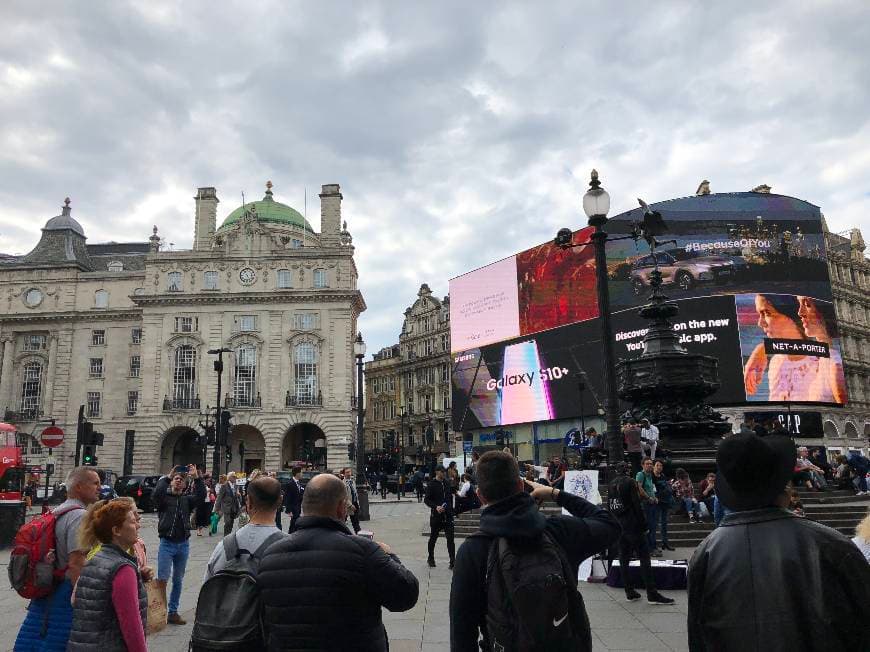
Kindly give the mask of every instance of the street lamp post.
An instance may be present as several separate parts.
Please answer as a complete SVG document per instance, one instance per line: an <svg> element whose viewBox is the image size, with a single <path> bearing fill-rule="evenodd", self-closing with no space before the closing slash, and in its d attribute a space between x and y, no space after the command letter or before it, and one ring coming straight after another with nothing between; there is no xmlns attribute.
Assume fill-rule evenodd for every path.
<svg viewBox="0 0 870 652"><path fill-rule="evenodd" d="M596 267L596 286L604 359L604 377L606 392L606 416L607 430L605 439L608 452L608 463L612 467L623 460L622 439L620 425L614 348L613 344L605 246L608 239L608 233L603 229L607 222L607 214L610 208L610 197L606 190L600 186L597 170L592 170L589 188L583 198L583 209L587 216L589 226L594 227L595 231L590 237L594 248ZM573 243L573 232L569 229L561 229L555 240L555 245L566 248L584 245L590 243ZM636 238L633 235L610 240Z"/></svg>
<svg viewBox="0 0 870 652"><path fill-rule="evenodd" d="M221 451L226 447L226 440L228 433L223 432L223 428L221 416L221 397L222 389L223 353L232 353L232 349L226 348L209 349L207 354L219 356L214 362L214 369L217 374L217 391L215 421L216 430L214 451L213 452L213 462L212 477L216 479L220 476L221 460Z"/></svg>
<svg viewBox="0 0 870 652"><path fill-rule="evenodd" d="M606 436L609 464L613 466L622 461L623 450L620 426L615 360L610 313L610 304L605 246L609 235L604 230L610 205L610 197L606 190L601 187L596 170L591 173L590 186L583 198L583 207L588 219L588 225L594 227L595 231L591 237L594 245L596 265L596 285L604 355L604 376L607 400L607 432Z"/></svg>
<svg viewBox="0 0 870 652"><path fill-rule="evenodd" d="M357 439L356 450L356 484L359 503L360 507L358 517L360 521L366 521L370 519L368 494L368 485L365 470L364 412L363 403L363 362L366 350L366 346L359 332L354 342L354 354L356 358L357 372L357 430L356 435Z"/></svg>

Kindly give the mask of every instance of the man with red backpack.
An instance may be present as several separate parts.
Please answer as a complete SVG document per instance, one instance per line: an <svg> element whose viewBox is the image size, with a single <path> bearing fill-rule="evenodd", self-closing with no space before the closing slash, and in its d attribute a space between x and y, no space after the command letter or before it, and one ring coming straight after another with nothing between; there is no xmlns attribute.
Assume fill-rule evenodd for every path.
<svg viewBox="0 0 870 652"><path fill-rule="evenodd" d="M78 532L87 507L98 501L101 484L98 474L90 467L77 467L71 471L66 481L68 499L52 511L54 541L46 543L53 549L54 566L56 579L54 588L47 596L33 599L27 609L27 614L18 634L14 649L23 652L50 652L66 650L72 621L71 593L85 561L86 551L79 549ZM34 527L32 521L21 528Z"/></svg>

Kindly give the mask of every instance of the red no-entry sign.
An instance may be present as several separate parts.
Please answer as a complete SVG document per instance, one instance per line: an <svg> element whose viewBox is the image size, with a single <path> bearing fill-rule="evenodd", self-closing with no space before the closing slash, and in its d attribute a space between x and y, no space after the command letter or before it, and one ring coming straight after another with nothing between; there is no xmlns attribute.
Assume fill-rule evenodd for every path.
<svg viewBox="0 0 870 652"><path fill-rule="evenodd" d="M51 448L56 447L62 444L64 437L64 432L60 427L54 426L49 426L42 431L40 438L42 444L46 447Z"/></svg>

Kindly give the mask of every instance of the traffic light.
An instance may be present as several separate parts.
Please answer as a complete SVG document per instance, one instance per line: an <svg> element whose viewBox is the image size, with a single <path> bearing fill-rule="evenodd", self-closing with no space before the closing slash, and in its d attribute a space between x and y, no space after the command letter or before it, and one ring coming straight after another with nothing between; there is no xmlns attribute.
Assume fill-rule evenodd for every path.
<svg viewBox="0 0 870 652"><path fill-rule="evenodd" d="M245 441L240 441L238 446L238 450L240 458L243 458L245 453L246 448L244 442Z"/></svg>
<svg viewBox="0 0 870 652"><path fill-rule="evenodd" d="M82 445L86 445L99 446L103 445L104 439L104 434L93 430L93 423L86 421L82 425L82 430L81 441Z"/></svg>
<svg viewBox="0 0 870 652"><path fill-rule="evenodd" d="M226 463L230 463L232 460L232 452L230 446L228 445L225 450L225 457Z"/></svg>
<svg viewBox="0 0 870 652"><path fill-rule="evenodd" d="M499 447L504 447L505 443L505 435L504 431L500 429L495 432L496 440L496 445Z"/></svg>
<svg viewBox="0 0 870 652"><path fill-rule="evenodd" d="M227 410L223 410L221 413L221 420L220 425L222 433L224 436L228 435L232 428L232 414Z"/></svg>
<svg viewBox="0 0 870 652"><path fill-rule="evenodd" d="M216 442L216 430L214 425L209 425L205 427L205 435L206 445L210 446L214 446Z"/></svg>
<svg viewBox="0 0 870 652"><path fill-rule="evenodd" d="M96 455L96 446L91 444L83 445L83 451L82 464L85 466L96 466L98 459Z"/></svg>

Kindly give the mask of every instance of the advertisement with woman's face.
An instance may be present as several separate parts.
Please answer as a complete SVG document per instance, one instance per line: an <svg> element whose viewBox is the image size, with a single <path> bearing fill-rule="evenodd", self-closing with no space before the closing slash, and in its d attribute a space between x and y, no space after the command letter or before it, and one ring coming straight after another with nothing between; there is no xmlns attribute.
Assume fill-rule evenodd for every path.
<svg viewBox="0 0 870 652"><path fill-rule="evenodd" d="M739 328L746 400L756 402L810 402L842 404L846 401L846 387L833 304L813 297L787 294L769 294L739 294L735 298Z"/></svg>

